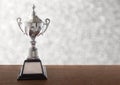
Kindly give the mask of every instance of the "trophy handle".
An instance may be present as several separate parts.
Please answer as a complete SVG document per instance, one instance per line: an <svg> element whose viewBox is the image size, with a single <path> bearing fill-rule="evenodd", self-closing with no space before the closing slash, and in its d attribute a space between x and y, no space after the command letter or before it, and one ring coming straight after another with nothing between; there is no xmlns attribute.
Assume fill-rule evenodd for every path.
<svg viewBox="0 0 120 85"><path fill-rule="evenodd" d="M42 30L42 32L37 35L40 36L38 35L43 35L43 34L47 29L49 25L50 21L50 20L51 19L47 18L45 20L45 24L43 21L43 26L46 26L44 30L43 32Z"/></svg>
<svg viewBox="0 0 120 85"><path fill-rule="evenodd" d="M18 16L17 21L18 25L20 29L23 33L27 35L26 32L23 31L21 27L22 22L20 21L23 20L19 17Z"/></svg>

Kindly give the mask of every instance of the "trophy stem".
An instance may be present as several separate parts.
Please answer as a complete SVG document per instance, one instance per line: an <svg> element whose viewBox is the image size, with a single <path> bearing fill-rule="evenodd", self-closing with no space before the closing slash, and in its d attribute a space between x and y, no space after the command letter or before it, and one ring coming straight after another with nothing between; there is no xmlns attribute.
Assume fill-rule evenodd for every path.
<svg viewBox="0 0 120 85"><path fill-rule="evenodd" d="M36 44L36 41L33 39L31 42L32 48L34 48Z"/></svg>
<svg viewBox="0 0 120 85"><path fill-rule="evenodd" d="M36 46L35 48L36 42L37 41L33 40L31 42L31 46L32 46L29 51L29 54L28 59L38 59L38 54Z"/></svg>

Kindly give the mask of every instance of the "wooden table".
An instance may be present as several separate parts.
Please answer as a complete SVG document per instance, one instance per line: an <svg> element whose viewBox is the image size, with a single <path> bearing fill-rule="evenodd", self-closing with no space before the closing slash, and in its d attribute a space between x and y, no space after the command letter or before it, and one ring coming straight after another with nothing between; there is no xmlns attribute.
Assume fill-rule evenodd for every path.
<svg viewBox="0 0 120 85"><path fill-rule="evenodd" d="M0 85L120 85L120 66L118 65L107 66L103 65L104 66L97 65L99 66L95 65L82 65L66 66L68 65L64 66L47 66L48 78L48 80L27 80L17 81L17 77L21 66L17 65L0 65Z"/></svg>

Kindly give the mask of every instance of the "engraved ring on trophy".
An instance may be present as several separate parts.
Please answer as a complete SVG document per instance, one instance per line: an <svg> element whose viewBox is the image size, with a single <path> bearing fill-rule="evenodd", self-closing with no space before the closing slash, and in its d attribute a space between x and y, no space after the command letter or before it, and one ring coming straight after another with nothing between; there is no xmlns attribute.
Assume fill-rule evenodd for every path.
<svg viewBox="0 0 120 85"><path fill-rule="evenodd" d="M35 42L36 37L37 37L44 34L48 27L50 22L50 19L46 18L48 19L45 19L45 21L43 21L36 15L35 10L35 5L33 5L32 10L33 8L32 19L33 20L28 21L26 24L24 30L21 25L22 25L22 20L19 16L19 18L17 18L17 22L20 29L23 33L31 38L31 47L29 51L29 55L26 60L25 60L18 77L18 80L24 80L35 79L46 80L47 78L47 76L46 67L42 65L42 63L38 56L37 49L35 45L36 45L36 40Z"/></svg>

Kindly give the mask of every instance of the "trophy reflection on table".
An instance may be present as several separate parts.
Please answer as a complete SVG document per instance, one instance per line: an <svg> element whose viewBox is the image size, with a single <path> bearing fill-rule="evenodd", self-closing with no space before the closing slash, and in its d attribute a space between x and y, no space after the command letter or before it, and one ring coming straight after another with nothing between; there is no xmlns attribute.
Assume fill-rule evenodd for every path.
<svg viewBox="0 0 120 85"><path fill-rule="evenodd" d="M44 23L36 14L35 11L35 5L33 5L33 9L32 20L30 20L30 21L26 23L24 31L23 30L21 24L22 26L21 18L17 18L17 22L20 29L24 34L30 36L31 40L31 47L29 52L29 56L27 58L24 62L23 66L21 68L18 78L18 80L22 80L37 79L43 80L47 79L47 74L46 67L42 65L42 63L38 56L37 49L35 46L36 42L35 39L36 37L44 34L44 33L47 29L50 22L50 19L47 18L47 20L46 18Z"/></svg>

